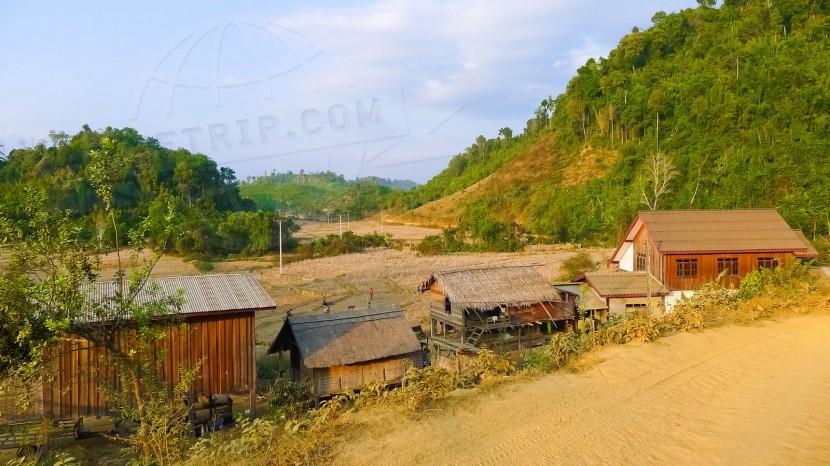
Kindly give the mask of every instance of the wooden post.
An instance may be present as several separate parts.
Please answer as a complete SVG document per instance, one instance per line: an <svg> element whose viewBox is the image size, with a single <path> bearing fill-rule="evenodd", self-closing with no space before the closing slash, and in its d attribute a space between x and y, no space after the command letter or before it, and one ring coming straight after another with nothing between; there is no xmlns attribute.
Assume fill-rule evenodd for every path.
<svg viewBox="0 0 830 466"><path fill-rule="evenodd" d="M250 378L251 384L249 388L250 404L250 408L252 416L256 416L256 384L257 386L256 377L256 352L255 340L256 342L255 333L255 316L253 312L251 312L249 320L250 343L249 348L251 353Z"/></svg>

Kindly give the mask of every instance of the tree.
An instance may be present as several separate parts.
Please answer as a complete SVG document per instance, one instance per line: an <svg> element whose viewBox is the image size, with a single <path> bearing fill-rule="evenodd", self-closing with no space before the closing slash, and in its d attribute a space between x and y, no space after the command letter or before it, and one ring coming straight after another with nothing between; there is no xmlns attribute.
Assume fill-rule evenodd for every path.
<svg viewBox="0 0 830 466"><path fill-rule="evenodd" d="M486 154L486 146L487 140L483 135L479 135L475 141L477 149L478 147L479 155L480 157L484 157Z"/></svg>
<svg viewBox="0 0 830 466"><path fill-rule="evenodd" d="M69 141L70 137L68 134L63 131L57 132L51 129L49 133L49 138L50 138L54 147L61 147Z"/></svg>
<svg viewBox="0 0 830 466"><path fill-rule="evenodd" d="M148 461L163 464L175 461L171 450L184 445L177 441L185 432L180 427L172 426L177 435L170 435L170 420L179 416L179 403L171 403L167 386L160 378L158 368L163 356L155 350L156 344L167 333L161 330L176 322L176 311L182 304L181 295L167 296L154 287L150 280L150 273L161 256L161 250L154 250L151 259L140 262L137 253L146 234L144 223L130 235L136 249L131 256L128 267L122 267L119 250L119 266L115 276L115 293L100 300L86 297L86 286L97 279L99 262L96 256L88 256L78 228L71 223L71 212L49 210L45 190L27 190L24 206L24 220L15 222L6 216L0 216L0 230L3 242L10 252L8 269L0 279L0 334L15 337L3 339L0 358L1 384L13 380L26 380L36 383L42 377L50 377L50 355L57 354L67 335L83 338L96 347L105 349L104 364L120 375L124 392L109 386L107 395L116 407L121 419L140 421L139 435L128 439ZM115 229L111 183L119 177L102 162L95 173L98 193ZM186 372L176 388L177 393L189 386L196 372ZM132 334L129 348L122 345L125 334ZM109 168L120 165L115 155Z"/></svg>
<svg viewBox="0 0 830 466"><path fill-rule="evenodd" d="M641 201L651 210L657 210L658 206L659 198L671 192L669 185L676 175L676 170L674 165L667 155L659 151L654 151L647 158L645 169L647 179L642 187L641 196Z"/></svg>
<svg viewBox="0 0 830 466"><path fill-rule="evenodd" d="M500 129L498 134L504 137L503 142L503 143L506 147L510 147L510 146L512 139L513 131L509 127L505 127Z"/></svg>

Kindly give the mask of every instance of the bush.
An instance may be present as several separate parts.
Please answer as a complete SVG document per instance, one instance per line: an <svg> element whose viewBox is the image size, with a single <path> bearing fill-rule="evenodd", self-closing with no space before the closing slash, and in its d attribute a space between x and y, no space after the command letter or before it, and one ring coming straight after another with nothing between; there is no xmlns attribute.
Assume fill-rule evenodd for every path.
<svg viewBox="0 0 830 466"><path fill-rule="evenodd" d="M393 391L389 398L398 405L413 413L422 411L430 403L445 397L455 388L455 376L444 368L429 366L420 369L410 365L402 382L402 387Z"/></svg>
<svg viewBox="0 0 830 466"><path fill-rule="evenodd" d="M213 271L214 269L214 265L212 262L208 261L197 260L193 263L196 268L196 269L203 273L208 273Z"/></svg>
<svg viewBox="0 0 830 466"><path fill-rule="evenodd" d="M292 260L301 260L334 256L346 254L363 252L366 248L392 247L394 244L391 239L391 235L383 235L376 233L364 235L356 235L351 230L343 233L342 238L338 235L329 235L316 238L309 243L301 245L296 249L297 253Z"/></svg>
<svg viewBox="0 0 830 466"><path fill-rule="evenodd" d="M624 329L623 338L626 343L635 341L642 342L647 342L654 341L659 335L658 320L650 315L644 315L637 313L626 316L624 323Z"/></svg>
<svg viewBox="0 0 830 466"><path fill-rule="evenodd" d="M585 352L586 348L585 343L580 335L576 333L559 333L554 336L545 348L545 353L548 358L548 364L557 369L561 369Z"/></svg>
<svg viewBox="0 0 830 466"><path fill-rule="evenodd" d="M482 349L474 360L461 371L458 382L459 386L465 387L469 387L483 383L489 383L502 378L512 373L515 369L514 365L505 357L497 354L490 350Z"/></svg>
<svg viewBox="0 0 830 466"><path fill-rule="evenodd" d="M702 313L697 309L691 306L680 304L674 307L672 311L663 316L661 320L661 330L666 331L695 332L699 332L705 327Z"/></svg>
<svg viewBox="0 0 830 466"><path fill-rule="evenodd" d="M308 380L300 381L292 381L282 378L277 378L269 390L269 397L268 408L266 412L266 417L277 420L286 420L299 418L313 406L313 400L311 396L311 384Z"/></svg>
<svg viewBox="0 0 830 466"><path fill-rule="evenodd" d="M239 428L215 433L200 440L190 448L186 460L181 463L187 465L220 464L231 465L266 464L281 465L308 465L327 464L331 463L333 430L329 427L316 426L304 432L271 421L260 418L250 422L245 421L240 424Z"/></svg>
<svg viewBox="0 0 830 466"><path fill-rule="evenodd" d="M420 243L416 246L416 250L422 255L427 256L434 256L442 254L443 252L444 245L441 237L436 235L430 235L423 238Z"/></svg>
<svg viewBox="0 0 830 466"><path fill-rule="evenodd" d="M582 273L592 271L596 268L596 262L593 261L590 255L587 251L582 250L573 256L563 261L561 277L562 280L569 280Z"/></svg>

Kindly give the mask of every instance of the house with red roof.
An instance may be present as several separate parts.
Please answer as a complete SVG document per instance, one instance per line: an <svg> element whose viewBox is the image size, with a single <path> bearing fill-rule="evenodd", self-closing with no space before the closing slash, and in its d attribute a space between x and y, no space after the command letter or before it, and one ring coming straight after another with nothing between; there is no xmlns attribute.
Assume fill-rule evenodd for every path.
<svg viewBox="0 0 830 466"><path fill-rule="evenodd" d="M742 210L687 210L645 211L637 214L610 260L608 265L616 265L621 271L650 273L669 292L663 299L667 309L683 295L689 296L703 284L711 281L723 272L729 284L737 285L743 277L754 270L782 266L795 259L816 258L817 252L800 230L793 229L775 209L746 209Z"/></svg>

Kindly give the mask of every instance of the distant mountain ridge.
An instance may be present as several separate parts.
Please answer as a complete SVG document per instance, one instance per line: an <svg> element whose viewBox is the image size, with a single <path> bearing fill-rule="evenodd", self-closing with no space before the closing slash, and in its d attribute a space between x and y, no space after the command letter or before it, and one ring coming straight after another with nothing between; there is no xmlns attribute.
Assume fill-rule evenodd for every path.
<svg viewBox="0 0 830 466"><path fill-rule="evenodd" d="M259 177L248 177L240 186L241 197L253 200L260 209L289 211L293 214L304 216L319 214L326 212L350 212L360 216L375 212L385 203L387 198L394 196L396 192L408 191L420 185L412 181L382 178L372 176L349 180L342 175L330 171L307 173L302 169L298 174L291 171L283 173L274 173Z"/></svg>

